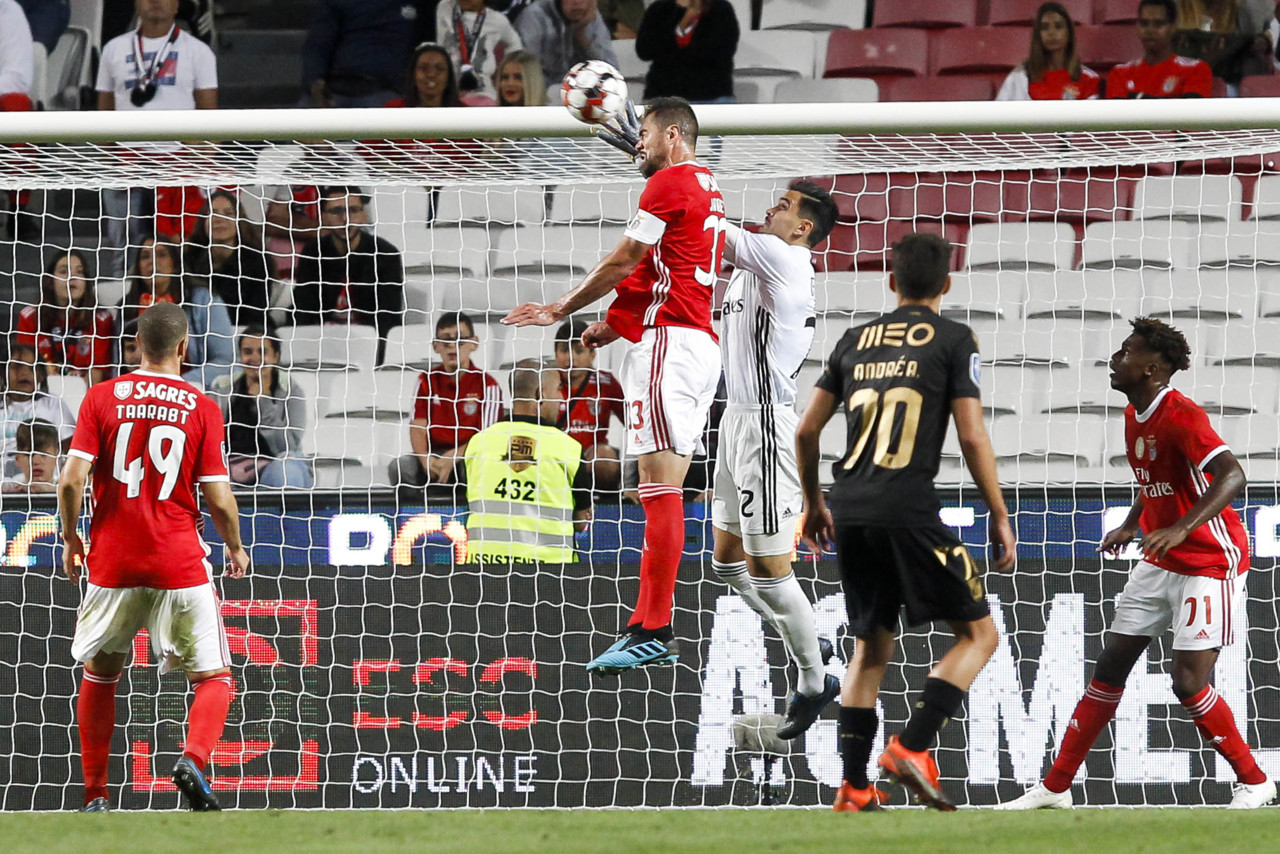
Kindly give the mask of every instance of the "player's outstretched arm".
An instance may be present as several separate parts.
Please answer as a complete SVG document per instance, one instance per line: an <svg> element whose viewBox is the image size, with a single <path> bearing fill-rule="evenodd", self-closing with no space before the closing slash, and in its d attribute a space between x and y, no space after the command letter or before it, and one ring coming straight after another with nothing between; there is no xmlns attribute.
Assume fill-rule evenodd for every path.
<svg viewBox="0 0 1280 854"><path fill-rule="evenodd" d="M804 509L802 519L802 537L810 549L819 554L832 548L834 524L821 489L818 470L821 432L836 410L838 403L836 396L824 389L815 387L812 391L796 432L797 461L804 499Z"/></svg>
<svg viewBox="0 0 1280 854"><path fill-rule="evenodd" d="M550 326L610 293L633 272L652 246L624 236L615 248L598 263L584 278L580 284L549 305L528 303L518 306L502 319L502 323L515 326Z"/></svg>
<svg viewBox="0 0 1280 854"><path fill-rule="evenodd" d="M1097 550L1111 557L1117 557L1120 550L1134 539L1141 533L1140 520L1143 508L1142 492L1138 492L1126 518L1122 525L1106 533Z"/></svg>
<svg viewBox="0 0 1280 854"><path fill-rule="evenodd" d="M1237 459L1231 451L1225 450L1212 459L1203 471L1213 478L1209 488L1178 522L1171 526L1150 532L1144 538L1142 547L1145 557L1158 559L1163 558L1169 551L1184 541L1189 534L1220 514L1245 487L1247 479Z"/></svg>
<svg viewBox="0 0 1280 854"><path fill-rule="evenodd" d="M243 578L250 566L250 559L242 541L239 520L238 504L227 481L203 482L201 488L213 522L225 545L227 561L226 574L234 578Z"/></svg>
<svg viewBox="0 0 1280 854"><path fill-rule="evenodd" d="M952 400L952 411L963 456L989 510L989 534L994 553L994 567L1001 572L1007 572L1014 568L1016 541L998 480L994 452L984 424L980 399L975 397L963 397Z"/></svg>
<svg viewBox="0 0 1280 854"><path fill-rule="evenodd" d="M78 456L68 456L60 476L58 486L60 530L64 544L63 559L64 572L72 582L78 582L84 561L85 549L77 527L83 503L83 496L92 466L91 462Z"/></svg>

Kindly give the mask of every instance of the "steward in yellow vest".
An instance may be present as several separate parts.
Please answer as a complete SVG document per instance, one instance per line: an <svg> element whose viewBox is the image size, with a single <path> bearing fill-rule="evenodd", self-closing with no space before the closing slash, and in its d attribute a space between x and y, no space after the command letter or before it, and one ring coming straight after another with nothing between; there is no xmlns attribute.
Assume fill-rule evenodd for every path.
<svg viewBox="0 0 1280 854"><path fill-rule="evenodd" d="M519 363L511 376L512 405L510 419L496 423L473 436L466 447L465 460L468 506L468 562L510 562L569 563L577 561L574 549L574 528L584 529L590 517L590 468L582 463L583 446L554 425L563 399L560 372L553 366L530 360Z"/></svg>

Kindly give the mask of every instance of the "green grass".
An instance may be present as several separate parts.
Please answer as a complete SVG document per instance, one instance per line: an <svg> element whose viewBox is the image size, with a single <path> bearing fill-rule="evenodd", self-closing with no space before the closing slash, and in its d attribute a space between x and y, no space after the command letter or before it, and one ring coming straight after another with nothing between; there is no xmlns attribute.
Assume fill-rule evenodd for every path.
<svg viewBox="0 0 1280 854"><path fill-rule="evenodd" d="M1072 812L1008 813L970 810L951 815L904 809L866 815L781 809L759 810L569 811L465 811L227 812L219 815L120 813L104 816L69 814L0 814L0 849L10 854L68 852L79 854L156 851L231 854L338 852L459 852L463 854L542 852L607 852L611 854L739 854L746 852L881 852L902 851L1002 854L1006 852L1090 852L1094 854L1133 854L1137 852L1266 851L1280 839L1280 808L1243 813L1214 809L1077 810Z"/></svg>

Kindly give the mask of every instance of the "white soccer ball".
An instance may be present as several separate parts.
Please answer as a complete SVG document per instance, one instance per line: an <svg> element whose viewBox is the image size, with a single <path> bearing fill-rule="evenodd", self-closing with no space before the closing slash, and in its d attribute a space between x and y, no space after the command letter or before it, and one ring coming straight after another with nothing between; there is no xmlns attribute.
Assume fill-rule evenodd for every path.
<svg viewBox="0 0 1280 854"><path fill-rule="evenodd" d="M624 108L628 95L627 84L621 72L606 62L598 60L589 60L578 64L569 70L562 83L562 102L571 114L580 121L590 124L603 124L614 118Z"/></svg>

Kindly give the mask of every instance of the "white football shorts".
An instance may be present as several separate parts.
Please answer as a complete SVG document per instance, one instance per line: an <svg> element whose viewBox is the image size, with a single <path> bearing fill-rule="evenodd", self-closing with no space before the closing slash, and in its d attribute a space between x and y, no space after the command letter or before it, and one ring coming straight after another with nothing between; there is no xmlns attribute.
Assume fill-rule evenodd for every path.
<svg viewBox="0 0 1280 854"><path fill-rule="evenodd" d="M71 653L77 662L87 662L100 652L127 653L132 649L135 636L143 628L148 630L151 646L162 674L174 670L186 672L204 672L230 667L231 658L217 594L213 583L195 587L176 589L134 588L109 588L89 584L78 614Z"/></svg>
<svg viewBox="0 0 1280 854"><path fill-rule="evenodd" d="M690 455L699 449L707 418L721 374L721 357L719 345L709 334L693 328L663 326L644 329L641 340L629 349L621 366L620 377L626 399L627 453L634 456L670 449L681 455Z"/></svg>
<svg viewBox="0 0 1280 854"><path fill-rule="evenodd" d="M1234 621L1237 607L1244 601L1246 573L1227 579L1182 575L1165 570L1142 560L1134 568L1126 585L1116 600L1116 609L1110 630L1121 635L1157 638L1172 626L1174 632L1173 649L1178 650L1204 650L1220 648L1234 643Z"/></svg>
<svg viewBox="0 0 1280 854"><path fill-rule="evenodd" d="M791 405L731 405L726 410L720 424L712 506L713 525L742 539L745 553L758 557L788 554L794 551L796 522L802 508L802 494L795 452L795 432L799 418Z"/></svg>

